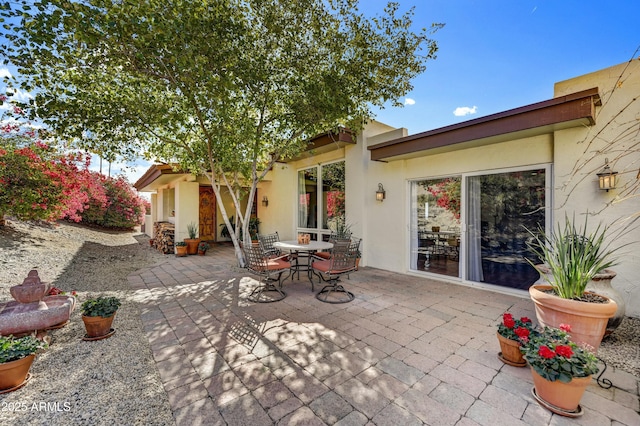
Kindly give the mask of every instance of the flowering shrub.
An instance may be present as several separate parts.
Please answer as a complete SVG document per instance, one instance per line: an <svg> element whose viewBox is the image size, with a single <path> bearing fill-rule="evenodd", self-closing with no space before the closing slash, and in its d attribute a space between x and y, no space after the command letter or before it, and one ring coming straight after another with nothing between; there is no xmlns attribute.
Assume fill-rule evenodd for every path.
<svg viewBox="0 0 640 426"><path fill-rule="evenodd" d="M438 206L444 208L453 214L456 219L460 220L461 194L461 189L460 180L453 178L446 178L428 187L427 190L435 199Z"/></svg>
<svg viewBox="0 0 640 426"><path fill-rule="evenodd" d="M498 327L498 333L502 336L508 339L523 342L527 342L533 329L532 321L526 317L522 317L519 319L514 319L512 314L508 313L503 313L503 322Z"/></svg>
<svg viewBox="0 0 640 426"><path fill-rule="evenodd" d="M100 176L101 184L105 191L106 203L101 203L101 200L93 198L90 202L87 210L83 215L83 222L107 227L128 229L143 222L145 213L145 208L144 199L138 196L124 177L112 178Z"/></svg>
<svg viewBox="0 0 640 426"><path fill-rule="evenodd" d="M546 380L553 381L559 380L564 383L570 382L573 378L586 377L598 372L597 359L591 350L579 346L570 340L569 336L570 326L562 324L559 329L546 327L540 331L532 332L527 342L523 342L521 348L523 356L535 371Z"/></svg>
<svg viewBox="0 0 640 426"><path fill-rule="evenodd" d="M78 153L61 153L41 140L39 136L46 136L46 131L36 131L27 123L17 121L15 117L24 114L20 108L12 108L8 120L1 121L0 130L0 220L7 214L22 220L37 220L54 221L60 219L96 224L107 227L130 228L143 222L145 209L144 202L133 190L125 178L108 178L89 170L91 156ZM7 101L7 96L0 94L0 101Z"/></svg>

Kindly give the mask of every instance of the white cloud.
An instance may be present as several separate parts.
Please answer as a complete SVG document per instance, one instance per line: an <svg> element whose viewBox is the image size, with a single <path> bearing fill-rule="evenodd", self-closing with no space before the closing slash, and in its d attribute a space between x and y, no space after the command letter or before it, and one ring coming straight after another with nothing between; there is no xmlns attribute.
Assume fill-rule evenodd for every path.
<svg viewBox="0 0 640 426"><path fill-rule="evenodd" d="M464 116L472 114L475 114L477 111L477 106L472 106L474 107L457 107L452 113L456 116Z"/></svg>
<svg viewBox="0 0 640 426"><path fill-rule="evenodd" d="M6 67L1 67L0 70L0 78L6 78L4 77L10 78L12 77L11 73L9 71Z"/></svg>
<svg viewBox="0 0 640 426"><path fill-rule="evenodd" d="M405 98L404 105L413 105L415 104L415 100L410 98Z"/></svg>
<svg viewBox="0 0 640 426"><path fill-rule="evenodd" d="M14 101L22 103L24 103L31 99L33 99L33 96L28 92L22 91L19 89L12 88L8 87L6 90L6 94L8 95L8 100L10 101Z"/></svg>

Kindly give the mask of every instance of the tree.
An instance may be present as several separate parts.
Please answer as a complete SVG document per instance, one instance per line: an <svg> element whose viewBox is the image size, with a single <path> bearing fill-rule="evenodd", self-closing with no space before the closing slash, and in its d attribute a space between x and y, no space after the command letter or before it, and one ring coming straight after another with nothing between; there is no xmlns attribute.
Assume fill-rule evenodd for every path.
<svg viewBox="0 0 640 426"><path fill-rule="evenodd" d="M308 138L343 125L358 130L374 106L399 105L398 99L412 89L411 79L424 70L426 61L435 58L437 43L427 37L443 25L437 23L416 33L411 30L413 9L400 16L397 3L389 3L382 14L369 20L357 8L357 0L273 0L201 0L169 1L47 0L30 4L25 0L21 6L4 6L6 41L0 50L19 71L17 82L25 90L37 90L36 100L28 108L33 117L38 116L60 136L83 148L112 159L115 155L131 158L143 150L152 159L178 164L180 168L209 177L226 225L233 230L221 197L221 185L228 186L247 242L250 213L257 185L276 161L298 154ZM231 236L239 260L242 265L238 226ZM245 196L249 201L243 212L240 203Z"/></svg>

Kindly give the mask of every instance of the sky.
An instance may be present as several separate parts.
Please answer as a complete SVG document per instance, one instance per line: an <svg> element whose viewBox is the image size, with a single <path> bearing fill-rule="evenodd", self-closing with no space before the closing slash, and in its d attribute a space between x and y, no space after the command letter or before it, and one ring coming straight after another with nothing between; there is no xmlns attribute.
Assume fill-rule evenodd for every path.
<svg viewBox="0 0 640 426"><path fill-rule="evenodd" d="M409 0L398 0L401 12L415 6L414 29L429 28L432 23L444 23L444 27L431 36L438 43L439 49L436 60L427 61L427 70L412 81L414 89L400 100L406 106L373 111L377 120L394 127L406 127L410 135L546 100L553 97L554 83L629 61L640 46L640 0ZM123 170L124 164L111 164L112 176L124 171L132 184L148 169L149 163L140 160L135 170ZM361 0L360 10L369 17L382 11L387 2L382 0ZM0 76L8 70L0 65ZM94 170L99 167L99 161L93 161ZM107 164L103 162L103 173L107 172Z"/></svg>

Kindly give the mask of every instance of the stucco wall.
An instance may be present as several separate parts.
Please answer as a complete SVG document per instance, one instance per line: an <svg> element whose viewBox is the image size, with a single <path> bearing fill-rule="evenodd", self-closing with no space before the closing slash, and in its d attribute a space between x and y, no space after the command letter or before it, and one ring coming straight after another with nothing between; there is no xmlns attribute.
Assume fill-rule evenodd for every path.
<svg viewBox="0 0 640 426"><path fill-rule="evenodd" d="M640 257L637 243L640 239L640 231L637 224L633 225L630 220L640 214L640 197L632 195L638 192L638 170L640 166L640 153L638 133L640 129L640 101L635 99L640 98L640 61L636 60L555 84L555 95L558 96L598 86L603 106L598 108L595 127L564 130L555 134L554 173L556 177L555 198L555 221L563 221L566 214L582 220L586 212L590 212L589 225L593 227L600 223L611 226L611 241L614 247L633 243L622 250L620 263L613 268L618 274L611 284L624 296L627 307L627 314L640 318ZM603 168L607 157L612 169L619 172L618 188L607 192L598 189L597 172Z"/></svg>

